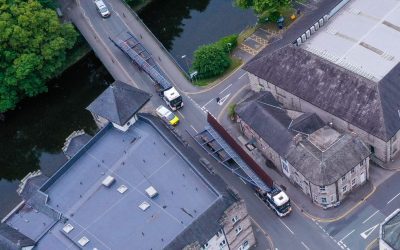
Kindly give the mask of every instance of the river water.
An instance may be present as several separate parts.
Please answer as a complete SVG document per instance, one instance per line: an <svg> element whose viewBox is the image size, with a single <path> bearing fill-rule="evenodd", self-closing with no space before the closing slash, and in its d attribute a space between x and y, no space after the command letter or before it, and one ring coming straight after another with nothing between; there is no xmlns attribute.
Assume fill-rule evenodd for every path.
<svg viewBox="0 0 400 250"><path fill-rule="evenodd" d="M97 128L89 112L84 108L101 93L113 79L95 56L92 53L58 77L49 82L49 91L34 98L27 99L21 103L16 110L6 113L6 121L0 123L0 219L21 201L16 192L17 187L20 179L30 172L40 168L44 174L49 176L57 170L66 160L61 150L66 137L75 130L83 129L90 134L94 134ZM187 69L191 62L193 53L198 46L211 43L224 36L242 31L246 26L254 24L256 19L252 12L233 8L231 0L153 0L139 14L145 23L171 53L182 67ZM187 55L186 59L182 59L182 55Z"/></svg>
<svg viewBox="0 0 400 250"><path fill-rule="evenodd" d="M20 200L16 192L19 181L28 173L40 168L45 175L52 175L66 160L61 150L66 137L75 130L83 129L90 134L94 134L97 129L91 115L85 108L93 100L108 86L113 80L101 63L91 52L89 55L69 69L57 78L49 82L49 89L47 93L23 101L16 110L6 113L6 121L0 123L0 214L1 218L15 206Z"/></svg>
<svg viewBox="0 0 400 250"><path fill-rule="evenodd" d="M248 26L256 24L256 17L252 10L243 10L232 6L233 0L151 0L153 1L149 4L138 13L140 17L153 33L163 44L185 71L190 67L193 57L193 53L199 46L212 43L227 35L238 34ZM185 54L187 56L182 58Z"/></svg>

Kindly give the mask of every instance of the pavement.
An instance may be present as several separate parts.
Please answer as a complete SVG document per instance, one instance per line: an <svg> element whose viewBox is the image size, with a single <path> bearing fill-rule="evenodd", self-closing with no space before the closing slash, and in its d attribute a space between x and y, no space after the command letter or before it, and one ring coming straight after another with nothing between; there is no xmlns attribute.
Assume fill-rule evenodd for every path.
<svg viewBox="0 0 400 250"><path fill-rule="evenodd" d="M201 155L209 159L217 167L216 171L224 180L227 184L235 188L246 203L250 215L254 221L258 243L256 249L361 249L371 243L376 237L377 229L367 231L384 216L400 206L400 200L398 191L395 174L390 171L386 172L378 171L370 177L372 183L378 185L363 187L362 192L367 193L377 188L366 201L358 204L362 197L357 196L348 198L343 205L353 208L355 203L359 205L337 220L325 221L315 219L337 219L342 211L332 212L324 218L317 217L323 215L325 210L320 209L318 215L314 206L305 199L305 195L299 192L275 171L268 169L271 175L275 172L277 182L285 186L291 198L297 206L293 206L293 212L287 217L279 218L257 197L252 189L228 170L219 165L201 150L185 131L192 133L201 132L206 124L206 113L210 112L221 121L228 120L226 110L229 104L241 99L248 90L248 78L246 72L241 69L235 71L219 83L207 89L194 86L187 80L179 67L175 64L174 60L134 13L130 12L120 0L107 0L112 13L110 18L102 19L98 14L92 2L83 0L59 0L64 14L70 18L91 45L96 54L114 78L129 83L153 94L151 101L154 106L163 104L162 100L157 96L147 75L137 69L121 51L112 44L108 38L129 30L139 38L154 57L159 65L182 94L185 107L177 112L182 120L176 131ZM272 51L292 42L317 20L325 14L337 4L340 0L311 0L306 3L297 3L302 9L302 17L294 23L279 37L270 37L265 52ZM246 45L260 51L263 45L263 33L260 31L246 41ZM251 60L255 56L239 48L233 53L240 53L245 61ZM215 100L219 96L219 103ZM313 215L315 218L306 215Z"/></svg>

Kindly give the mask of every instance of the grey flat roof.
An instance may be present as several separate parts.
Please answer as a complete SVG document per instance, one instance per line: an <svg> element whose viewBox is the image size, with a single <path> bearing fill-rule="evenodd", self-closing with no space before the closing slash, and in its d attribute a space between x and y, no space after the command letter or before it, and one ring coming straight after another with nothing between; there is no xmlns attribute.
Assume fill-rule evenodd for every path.
<svg viewBox="0 0 400 250"><path fill-rule="evenodd" d="M96 247L100 249L127 249L127 245L131 249L161 249L174 239L199 216L215 203L219 197L192 169L162 137L157 133L153 127L139 120L125 134L112 127L75 162L73 166L53 183L46 191L50 198L47 204L62 213L74 228L69 234L63 234L76 243L81 237L86 236L90 241L83 249L92 249ZM117 181L109 188L100 184L107 175L113 176ZM152 185L160 194L152 199L148 198L144 190ZM138 207L145 200L151 206L144 212ZM118 193L117 188L124 184L128 189L124 194ZM40 244L44 248L52 247L50 235L47 240L48 246Z"/></svg>
<svg viewBox="0 0 400 250"><path fill-rule="evenodd" d="M395 250L400 249L400 210L398 210L390 219L385 221L382 225L382 240L383 240L388 244Z"/></svg>
<svg viewBox="0 0 400 250"><path fill-rule="evenodd" d="M305 49L336 64L352 71L376 82L380 81L392 68L400 62L400 52L399 48L400 40L400 2L393 0L354 0L349 2L346 6L331 18L327 24L319 30L308 40L301 46Z"/></svg>

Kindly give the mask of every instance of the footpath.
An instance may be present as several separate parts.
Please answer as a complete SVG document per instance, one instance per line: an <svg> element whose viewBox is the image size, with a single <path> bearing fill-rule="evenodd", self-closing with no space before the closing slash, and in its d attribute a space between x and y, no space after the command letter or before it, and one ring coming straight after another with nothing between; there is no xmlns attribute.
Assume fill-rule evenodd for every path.
<svg viewBox="0 0 400 250"><path fill-rule="evenodd" d="M388 170L371 163L369 181L355 192L350 193L342 203L337 207L326 209L324 209L314 204L311 199L307 195L303 193L299 187L292 183L278 170L267 166L265 157L256 149L251 151L241 143L238 139L239 136L245 137L240 131L238 124L230 120L226 114L219 117L219 121L224 127L237 141L243 148L263 169L274 181L274 183L287 193L292 201L292 205L300 211L305 216L312 220L327 223L337 221L345 217L361 205L375 192L376 188L392 175L393 171ZM246 88L231 101L231 103L239 103L254 93L248 88ZM393 165L400 166L400 161L395 161ZM248 141L250 139L244 138Z"/></svg>

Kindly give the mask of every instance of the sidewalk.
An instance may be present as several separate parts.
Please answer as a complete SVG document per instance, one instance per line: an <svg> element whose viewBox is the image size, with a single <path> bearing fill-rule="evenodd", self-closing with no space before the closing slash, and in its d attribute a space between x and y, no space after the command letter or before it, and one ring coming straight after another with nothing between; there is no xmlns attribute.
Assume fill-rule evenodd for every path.
<svg viewBox="0 0 400 250"><path fill-rule="evenodd" d="M346 216L360 205L370 196L372 195L377 187L393 174L393 171L383 169L371 163L369 180L366 184L358 188L355 192L351 192L342 202L339 206L327 209L324 209L314 204L311 199L305 194L294 184L290 182L288 178L283 175L279 170L268 167L265 159L257 149L250 151L245 147L243 145L243 149L256 160L266 173L273 179L275 184L283 189L288 195L292 201L293 207L297 208L302 213L307 217L313 220L317 220L321 222L331 222L339 220ZM240 131L237 123L233 123L225 114L219 121L232 136L236 139L240 136L243 136ZM252 91L248 89L239 94L230 103L237 103L244 99L252 93Z"/></svg>

